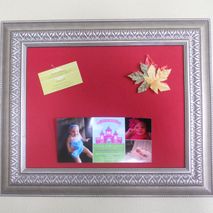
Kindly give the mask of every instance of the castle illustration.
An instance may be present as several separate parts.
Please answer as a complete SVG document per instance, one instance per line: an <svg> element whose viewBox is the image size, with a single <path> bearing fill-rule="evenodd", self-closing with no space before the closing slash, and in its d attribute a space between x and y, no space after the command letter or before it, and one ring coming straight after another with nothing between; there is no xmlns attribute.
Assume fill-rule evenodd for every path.
<svg viewBox="0 0 213 213"><path fill-rule="evenodd" d="M121 144L122 142L122 137L119 137L117 131L113 131L115 132L113 133L111 128L109 126L105 131L105 132L102 130L99 137L96 137L96 144L105 144L109 143L114 144Z"/></svg>

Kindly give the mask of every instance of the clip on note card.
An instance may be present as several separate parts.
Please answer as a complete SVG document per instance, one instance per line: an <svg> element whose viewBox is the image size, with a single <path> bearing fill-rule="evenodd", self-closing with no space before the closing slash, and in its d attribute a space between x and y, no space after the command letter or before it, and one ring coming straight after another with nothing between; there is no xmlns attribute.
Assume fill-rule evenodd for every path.
<svg viewBox="0 0 213 213"><path fill-rule="evenodd" d="M44 95L45 95L73 86L78 84L83 83L80 73L77 63L78 62L73 62L66 64L43 72L42 72L38 74L41 84Z"/></svg>
<svg viewBox="0 0 213 213"><path fill-rule="evenodd" d="M140 71L134 72L127 76L130 78L134 81L135 81L135 84L139 84L142 83L138 88L138 93L144 92L149 88L153 90L156 94L158 94L158 90L161 91L161 92L170 90L170 88L168 84L163 82L166 81L171 71L171 69L167 69L166 65L160 68L156 65L150 57L148 54L146 57L145 63L141 63L140 66Z"/></svg>

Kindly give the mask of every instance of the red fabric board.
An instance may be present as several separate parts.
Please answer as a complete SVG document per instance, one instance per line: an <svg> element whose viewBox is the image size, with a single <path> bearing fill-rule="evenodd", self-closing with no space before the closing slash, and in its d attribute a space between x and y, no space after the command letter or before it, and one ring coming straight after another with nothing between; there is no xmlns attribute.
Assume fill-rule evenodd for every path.
<svg viewBox="0 0 213 213"><path fill-rule="evenodd" d="M94 47L31 47L27 49L27 90L26 133L27 153L26 160L27 168L61 168L84 167L137 167L160 168L181 168L185 167L184 150L185 145L184 140L184 55L183 46L167 46L116 46L108 47L104 46ZM98 163L84 163L80 164L72 163L57 163L57 153L56 118L87 117L97 117L102 116L107 117L111 116L152 118L152 163ZM140 94L136 92L138 85L136 85L126 76L132 72L139 70L139 63L144 61L148 53L157 65L162 66L167 65L172 71L166 83L170 86L171 91L164 92L157 94L150 90ZM38 73L73 61L77 61L84 83L44 96L42 90L38 77Z"/></svg>

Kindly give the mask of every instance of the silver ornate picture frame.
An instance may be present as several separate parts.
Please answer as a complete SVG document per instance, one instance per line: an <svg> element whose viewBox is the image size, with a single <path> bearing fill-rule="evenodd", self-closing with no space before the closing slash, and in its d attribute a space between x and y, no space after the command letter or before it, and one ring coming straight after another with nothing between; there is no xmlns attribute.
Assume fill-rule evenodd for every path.
<svg viewBox="0 0 213 213"><path fill-rule="evenodd" d="M70 196L197 196L213 194L212 181L212 135L211 90L210 55L209 20L150 20L88 21L24 22L2 22L1 55L1 127L1 195L44 195L53 196L57 195ZM184 45L184 68L185 124L185 168L107 168L72 168L68 169L56 168L26 168L26 54L26 48L31 47L57 46L106 45L120 45L157 45L161 44L176 45Z"/></svg>

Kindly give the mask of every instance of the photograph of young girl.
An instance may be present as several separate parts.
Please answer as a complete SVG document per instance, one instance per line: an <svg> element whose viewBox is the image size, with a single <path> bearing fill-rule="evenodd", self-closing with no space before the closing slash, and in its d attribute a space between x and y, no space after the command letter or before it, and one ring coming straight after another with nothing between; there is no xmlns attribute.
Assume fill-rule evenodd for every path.
<svg viewBox="0 0 213 213"><path fill-rule="evenodd" d="M146 139L147 140L151 140L151 119L133 118L126 118L126 133L125 135L126 139L133 140L142 140Z"/></svg>
<svg viewBox="0 0 213 213"><path fill-rule="evenodd" d="M78 163L87 162L92 162L93 155L92 150L92 138L90 134L90 131L86 129L86 123L88 123L87 119L81 118L67 118L65 119L57 119L58 142L58 161L61 162L74 162Z"/></svg>
<svg viewBox="0 0 213 213"><path fill-rule="evenodd" d="M126 124L126 131L125 135L126 141L126 151L125 162L140 162L147 163L152 162L152 150L151 129L151 119L135 118L126 118L125 122Z"/></svg>

